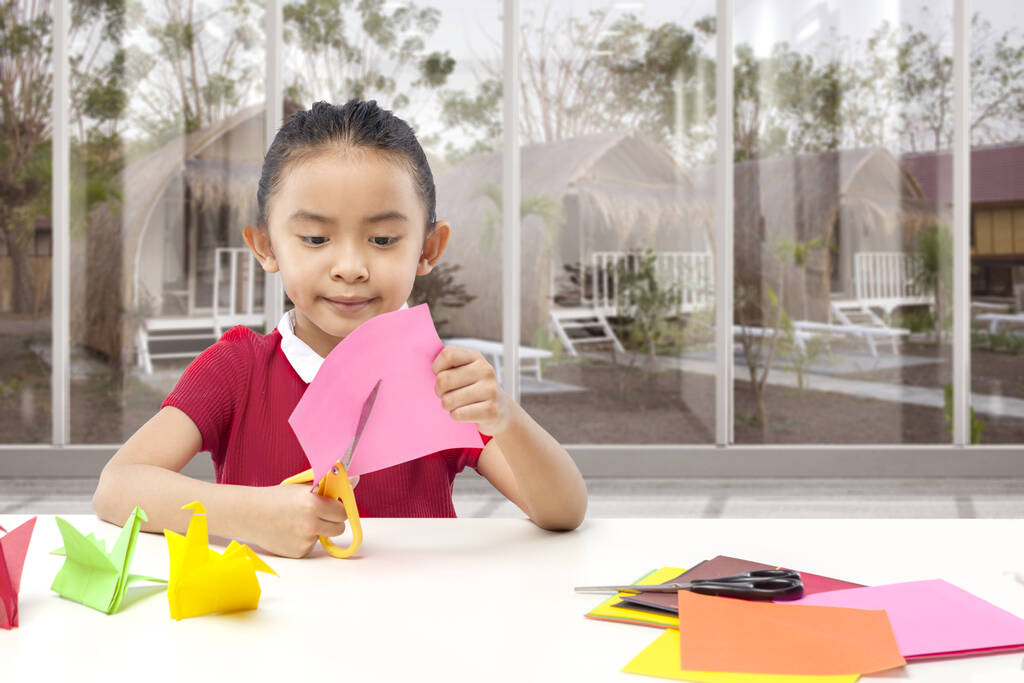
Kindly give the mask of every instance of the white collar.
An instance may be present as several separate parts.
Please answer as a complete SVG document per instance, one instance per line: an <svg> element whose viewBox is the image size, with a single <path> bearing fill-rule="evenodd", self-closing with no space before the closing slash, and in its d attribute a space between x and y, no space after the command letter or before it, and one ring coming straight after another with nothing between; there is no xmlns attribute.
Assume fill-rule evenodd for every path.
<svg viewBox="0 0 1024 683"><path fill-rule="evenodd" d="M281 337L281 349L289 363L304 382L311 383L325 360L305 342L296 336L294 332L295 322L295 310L290 308L283 316L277 327ZM408 303L404 303L399 310L408 309Z"/></svg>

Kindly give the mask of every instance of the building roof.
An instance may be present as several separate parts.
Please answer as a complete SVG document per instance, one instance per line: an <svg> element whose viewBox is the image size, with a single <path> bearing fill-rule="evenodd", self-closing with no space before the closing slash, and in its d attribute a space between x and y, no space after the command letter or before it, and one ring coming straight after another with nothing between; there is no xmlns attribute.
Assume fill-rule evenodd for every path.
<svg viewBox="0 0 1024 683"><path fill-rule="evenodd" d="M971 204L1024 201L1024 142L1004 145L976 147L971 150ZM919 183L927 199L940 204L952 204L953 186L952 153L947 151L902 156L900 161L908 171Z"/></svg>

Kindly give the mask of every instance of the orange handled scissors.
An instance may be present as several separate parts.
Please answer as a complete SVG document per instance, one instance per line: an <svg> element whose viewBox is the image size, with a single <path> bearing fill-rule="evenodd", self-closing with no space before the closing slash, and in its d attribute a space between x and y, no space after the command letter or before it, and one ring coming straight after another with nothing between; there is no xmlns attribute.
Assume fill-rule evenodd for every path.
<svg viewBox="0 0 1024 683"><path fill-rule="evenodd" d="M320 481L316 491L317 495L335 499L340 498L344 506L348 523L353 535L352 541L349 546L342 548L333 543L329 537L319 536L320 542L329 554L337 558L347 558L357 552L362 542L362 532L359 514L354 494L347 472L353 454L372 411L381 384L379 380L364 403L355 434L344 456L333 465ZM314 472L312 468L284 480L281 484L307 484L313 481Z"/></svg>

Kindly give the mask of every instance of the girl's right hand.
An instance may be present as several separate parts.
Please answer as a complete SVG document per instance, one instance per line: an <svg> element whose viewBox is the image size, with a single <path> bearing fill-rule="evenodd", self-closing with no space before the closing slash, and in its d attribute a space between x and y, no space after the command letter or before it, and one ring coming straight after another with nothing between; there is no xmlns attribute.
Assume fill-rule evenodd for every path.
<svg viewBox="0 0 1024 683"><path fill-rule="evenodd" d="M345 532L346 511L341 501L324 497L311 492L309 485L286 484L259 488L254 491L259 495L255 518L256 527L254 531L252 541L268 551L285 557L300 558L308 554L320 536L331 537L338 536ZM350 483L354 485L359 482L357 477L350 477Z"/></svg>

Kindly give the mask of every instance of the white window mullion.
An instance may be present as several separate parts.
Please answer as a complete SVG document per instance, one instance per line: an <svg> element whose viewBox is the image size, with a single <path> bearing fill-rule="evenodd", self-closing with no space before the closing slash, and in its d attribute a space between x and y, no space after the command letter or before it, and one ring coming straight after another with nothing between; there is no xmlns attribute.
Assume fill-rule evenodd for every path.
<svg viewBox="0 0 1024 683"><path fill-rule="evenodd" d="M53 446L66 446L70 440L70 319L69 304L70 294L69 259L70 237L70 159L68 109L69 91L68 30L70 25L68 0L56 0L53 6L52 63L52 99L51 110L52 136L52 195L51 219L52 223L51 296L51 356L52 360L51 389L52 440Z"/></svg>
<svg viewBox="0 0 1024 683"><path fill-rule="evenodd" d="M519 0L505 0L503 26L504 83L503 88L503 241L502 256L503 364L501 382L507 394L518 403L520 394L519 377L519 362L521 274L520 267L521 260L520 197L521 193L520 154L518 135L520 76L519 65Z"/></svg>
<svg viewBox="0 0 1024 683"><path fill-rule="evenodd" d="M970 201L970 130L969 126L970 90L969 56L970 40L970 15L969 0L954 0L954 44L953 81L954 91L953 122L954 126L953 149L953 404L953 441L955 446L969 445L971 440L969 414L971 382L970 365L970 269L969 257Z"/></svg>
<svg viewBox="0 0 1024 683"><path fill-rule="evenodd" d="M716 345L715 422L716 446L727 446L733 442L733 405L733 288L734 266L733 244L734 230L733 161L733 34L733 0L717 0L716 73L716 112L717 142L715 176L715 270L716 274L715 293L716 319L715 335Z"/></svg>
<svg viewBox="0 0 1024 683"><path fill-rule="evenodd" d="M265 150L269 148L282 122L283 102L283 77L282 73L283 57L283 18L281 0L267 0L265 26L266 40L265 109ZM284 301L283 284L279 273L265 273L264 299L265 321L265 331L269 332L275 328L283 315Z"/></svg>

